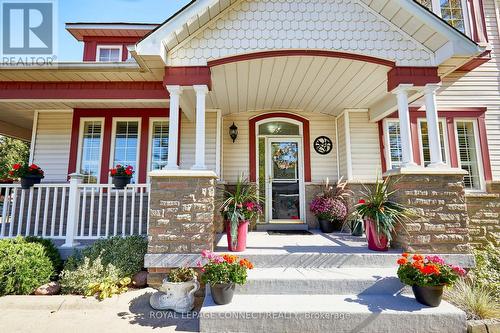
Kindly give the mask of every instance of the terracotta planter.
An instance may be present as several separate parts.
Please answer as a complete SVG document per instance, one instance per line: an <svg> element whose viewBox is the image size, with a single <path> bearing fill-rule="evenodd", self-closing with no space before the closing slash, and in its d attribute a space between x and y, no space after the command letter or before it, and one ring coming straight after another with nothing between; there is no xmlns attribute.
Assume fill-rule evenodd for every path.
<svg viewBox="0 0 500 333"><path fill-rule="evenodd" d="M412 286L413 293L417 301L422 304L432 307L437 307L440 305L442 298L444 286L434 286L426 287L416 286Z"/></svg>
<svg viewBox="0 0 500 333"><path fill-rule="evenodd" d="M125 188L131 181L131 177L123 176L113 176L112 178L112 182L115 188L116 189L121 190Z"/></svg>
<svg viewBox="0 0 500 333"><path fill-rule="evenodd" d="M40 184L41 182L42 177L40 176L32 175L28 175L24 177L20 178L21 188L26 190L31 188L32 187L36 184Z"/></svg>
<svg viewBox="0 0 500 333"><path fill-rule="evenodd" d="M228 221L226 221L226 230L228 246L229 251L236 252L242 252L246 250L246 242L248 231L249 225L249 221L243 221L239 223L238 227L237 238L237 242L236 246L233 246L231 234L231 223Z"/></svg>
<svg viewBox="0 0 500 333"><path fill-rule="evenodd" d="M378 234L376 229L375 222L371 219L365 217L364 223L365 221L365 230L366 236L368 243L368 248L373 251L388 251L388 240L386 236L382 234Z"/></svg>
<svg viewBox="0 0 500 333"><path fill-rule="evenodd" d="M221 305L229 304L232 300L234 295L235 288L235 284L233 283L229 283L231 284L220 284L210 285L212 298L216 304Z"/></svg>

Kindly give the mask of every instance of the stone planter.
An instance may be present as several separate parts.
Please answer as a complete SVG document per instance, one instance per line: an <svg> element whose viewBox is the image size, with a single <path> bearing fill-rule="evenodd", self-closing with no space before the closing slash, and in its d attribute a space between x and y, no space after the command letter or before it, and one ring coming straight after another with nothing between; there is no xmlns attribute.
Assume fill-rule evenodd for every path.
<svg viewBox="0 0 500 333"><path fill-rule="evenodd" d="M416 299L420 303L432 307L438 307L440 304L442 299L443 291L444 286L433 286L427 287L415 286L411 286Z"/></svg>
<svg viewBox="0 0 500 333"><path fill-rule="evenodd" d="M365 223L365 231L368 244L368 248L373 251L388 251L388 240L386 236L382 234L378 234L375 223L372 219L366 217L364 221Z"/></svg>
<svg viewBox="0 0 500 333"><path fill-rule="evenodd" d="M35 185L36 184L40 184L41 182L42 177L41 176L33 175L28 175L26 176L21 178L20 180L21 186L21 188L25 190L29 189Z"/></svg>
<svg viewBox="0 0 500 333"><path fill-rule="evenodd" d="M229 283L231 284L220 284L210 285L212 298L213 298L214 302L219 305L223 305L231 303L231 302L233 298L235 289L235 284L233 283Z"/></svg>
<svg viewBox="0 0 500 333"><path fill-rule="evenodd" d="M233 246L231 234L231 223L228 221L226 221L226 230L228 246L228 250L232 252L242 252L246 250L246 242L248 231L249 225L249 221L244 221L239 223L238 227L237 238L237 245Z"/></svg>
<svg viewBox="0 0 500 333"><path fill-rule="evenodd" d="M159 289L159 291L153 294L150 298L150 306L157 310L172 310L179 313L186 313L191 311L194 307L195 293L200 287L199 282L195 279L185 282L176 283L170 282L166 279L164 279L162 285Z"/></svg>
<svg viewBox="0 0 500 333"><path fill-rule="evenodd" d="M115 189L121 190L125 188L131 181L131 177L123 176L113 176L112 178L112 182L114 186Z"/></svg>

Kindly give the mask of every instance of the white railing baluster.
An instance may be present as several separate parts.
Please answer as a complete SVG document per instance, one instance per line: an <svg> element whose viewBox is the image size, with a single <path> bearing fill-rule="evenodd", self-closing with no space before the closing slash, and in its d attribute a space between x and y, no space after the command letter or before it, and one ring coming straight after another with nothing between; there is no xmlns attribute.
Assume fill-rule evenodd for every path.
<svg viewBox="0 0 500 333"><path fill-rule="evenodd" d="M52 207L51 226L51 234L50 232L51 237L54 237L55 235L55 227L57 211L58 197L58 189L59 188L55 187L53 189L53 203Z"/></svg>
<svg viewBox="0 0 500 333"><path fill-rule="evenodd" d="M79 236L82 237L84 236L84 233L86 221L86 209L87 189L88 188L84 187L82 196L83 196L82 202L81 213L80 228L80 232Z"/></svg>
<svg viewBox="0 0 500 333"><path fill-rule="evenodd" d="M35 221L34 232L34 236L38 236L39 232L39 218L40 214L41 202L42 188L38 187L40 188L37 188L37 199L35 213Z"/></svg>
<svg viewBox="0 0 500 333"><path fill-rule="evenodd" d="M91 188L91 196L90 201L91 199L89 218L89 228L88 237L92 237L93 233L94 214L94 209L95 193L95 189L93 188Z"/></svg>
<svg viewBox="0 0 500 333"><path fill-rule="evenodd" d="M109 189L108 187L106 194L107 192L107 197L106 216L106 222L105 233L105 237L108 238L109 236L109 232L110 216L111 194Z"/></svg>
<svg viewBox="0 0 500 333"><path fill-rule="evenodd" d="M98 213L97 232L97 238L100 238L101 234L101 229L102 211L103 192L103 187L99 188L99 196Z"/></svg>
<svg viewBox="0 0 500 333"><path fill-rule="evenodd" d="M115 192L115 201L114 218L114 225L113 236L115 236L117 235L118 219L118 211L119 193L117 189Z"/></svg>
<svg viewBox="0 0 500 333"><path fill-rule="evenodd" d="M66 187L62 187L62 192L60 213L59 224L59 237L62 237L63 235L63 228L65 221L65 215L66 195Z"/></svg>
<svg viewBox="0 0 500 333"><path fill-rule="evenodd" d="M1 223L2 223L0 231L0 238L3 238L5 235L5 231L8 220L8 210L9 206L8 204L10 201L10 188L6 186L5 190L3 202L2 211L2 216Z"/></svg>
<svg viewBox="0 0 500 333"><path fill-rule="evenodd" d="M13 195L13 200L11 214L10 218L9 233L9 237L13 237L13 233L14 223L16 215L17 202L18 188L14 188Z"/></svg>
<svg viewBox="0 0 500 333"><path fill-rule="evenodd" d="M22 235L22 231L24 212L25 200L25 196L26 190L21 190L21 197L19 213L17 229L17 235L15 236L19 236Z"/></svg>
<svg viewBox="0 0 500 333"><path fill-rule="evenodd" d="M142 228L143 220L142 216L143 212L143 201L144 187L142 187L138 190L140 190L140 195L139 212L139 235L142 235Z"/></svg>
<svg viewBox="0 0 500 333"><path fill-rule="evenodd" d="M134 229L135 211L135 198L136 198L135 194L137 190L138 189L140 189L140 186L139 188L133 188L131 194L132 192L131 199L131 205L130 224L130 235L133 235Z"/></svg>
<svg viewBox="0 0 500 333"><path fill-rule="evenodd" d="M28 203L27 219L26 226L25 236L29 236L30 235L31 221L32 209L33 199L34 187L30 188Z"/></svg>
<svg viewBox="0 0 500 333"><path fill-rule="evenodd" d="M83 175L77 174L70 174L70 181L69 194L68 205L66 237L64 245L61 247L67 248L71 248L73 247L78 244L74 241L77 233L79 216L80 192L79 186L83 181Z"/></svg>
<svg viewBox="0 0 500 333"><path fill-rule="evenodd" d="M126 231L126 221L127 213L126 215L127 209L127 199L128 193L127 195L128 190L126 186L125 189L123 191L123 203L122 222L122 237L125 237Z"/></svg>
<svg viewBox="0 0 500 333"><path fill-rule="evenodd" d="M50 197L50 189L51 188L47 187L45 189L45 198L44 207L43 218L42 233L42 237L46 237L47 226L48 214L48 208Z"/></svg>

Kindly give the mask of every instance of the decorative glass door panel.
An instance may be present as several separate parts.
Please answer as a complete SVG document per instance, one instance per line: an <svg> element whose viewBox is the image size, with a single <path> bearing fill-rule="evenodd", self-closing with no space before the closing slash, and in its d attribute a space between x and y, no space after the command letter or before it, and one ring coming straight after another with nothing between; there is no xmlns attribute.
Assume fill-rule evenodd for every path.
<svg viewBox="0 0 500 333"><path fill-rule="evenodd" d="M301 187L301 150L300 139L296 138L268 138L267 156L267 189L266 193L268 213L268 217L271 223L290 222L301 223L302 216Z"/></svg>

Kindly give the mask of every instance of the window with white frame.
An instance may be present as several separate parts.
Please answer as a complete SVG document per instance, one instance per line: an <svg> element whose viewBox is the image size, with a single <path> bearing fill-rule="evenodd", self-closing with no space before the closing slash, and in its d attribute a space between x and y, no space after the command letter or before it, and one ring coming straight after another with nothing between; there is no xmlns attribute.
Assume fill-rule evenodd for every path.
<svg viewBox="0 0 500 333"><path fill-rule="evenodd" d="M482 182L480 160L481 155L477 137L477 129L475 121L471 120L458 120L455 122L456 130L457 150L460 167L469 173L464 178L465 188L471 190L481 190L482 186Z"/></svg>
<svg viewBox="0 0 500 333"><path fill-rule="evenodd" d="M443 18L449 24L462 32L466 33L467 29L466 24L466 10L467 8L465 0L416 0L421 4L426 7L437 15Z"/></svg>
<svg viewBox="0 0 500 333"><path fill-rule="evenodd" d="M93 184L98 183L99 179L100 168L102 147L103 129L103 119L94 119L92 120L82 119L81 124L80 146L79 153L79 169L81 174L84 175L83 182Z"/></svg>
<svg viewBox="0 0 500 333"><path fill-rule="evenodd" d="M429 141L427 121L424 119L419 119L419 140L420 146L421 160L424 166L428 166L431 162ZM439 131L441 147L442 158L444 163L447 163L448 160L447 145L446 121L443 119L439 119Z"/></svg>
<svg viewBox="0 0 500 333"><path fill-rule="evenodd" d="M150 170L159 170L164 168L168 163L168 156L169 134L169 124L168 120L152 120L150 124L150 131L151 135L150 146Z"/></svg>
<svg viewBox="0 0 500 333"><path fill-rule="evenodd" d="M122 56L122 47L120 46L98 46L97 51L97 58L99 62L121 62Z"/></svg>
<svg viewBox="0 0 500 333"><path fill-rule="evenodd" d="M128 166L132 166L136 172L131 182L134 183L137 176L137 171L139 151L139 143L140 135L139 137L140 121L138 120L115 120L114 127L114 136L112 156L111 160L113 160L112 167L117 165Z"/></svg>
<svg viewBox="0 0 500 333"><path fill-rule="evenodd" d="M388 169L392 169L401 167L402 161L402 151L400 131L400 125L399 120L394 120L390 119L385 121L385 125L387 158Z"/></svg>

